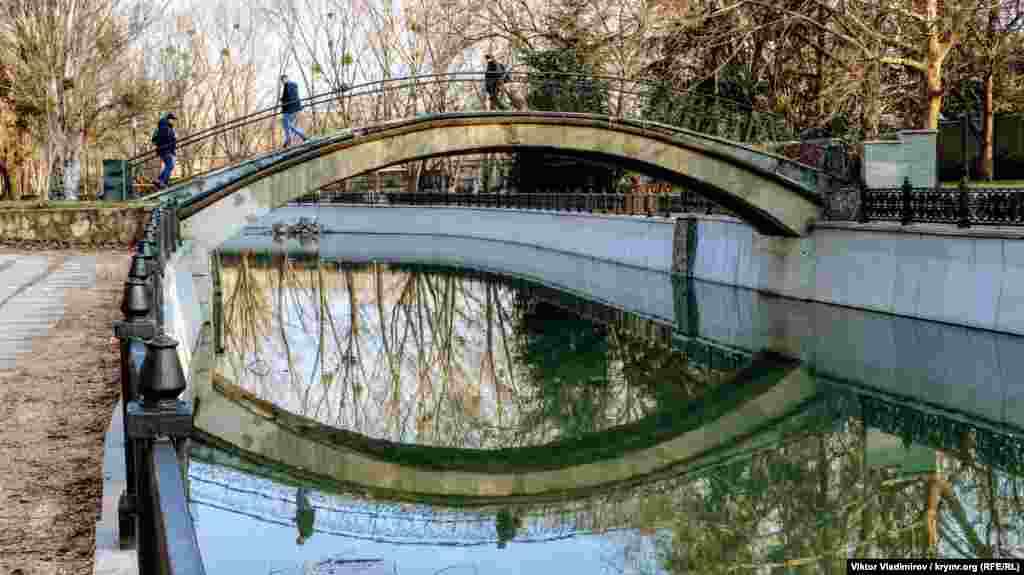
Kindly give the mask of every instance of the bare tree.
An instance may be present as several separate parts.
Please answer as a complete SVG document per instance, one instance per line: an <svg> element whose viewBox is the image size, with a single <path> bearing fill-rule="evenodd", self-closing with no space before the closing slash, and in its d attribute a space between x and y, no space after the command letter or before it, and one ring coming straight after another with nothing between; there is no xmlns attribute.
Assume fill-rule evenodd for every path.
<svg viewBox="0 0 1024 575"><path fill-rule="evenodd" d="M54 178L61 174L64 193L70 197L77 197L80 181L81 154L89 132L107 127L124 108L124 93L119 90L119 77L123 71L121 59L159 13L159 6L146 0L42 0L38 2L21 2L10 0L0 4L0 62L16 81L11 84L9 97L36 119L32 128L37 139L42 142L46 176L45 189L51 189Z"/></svg>

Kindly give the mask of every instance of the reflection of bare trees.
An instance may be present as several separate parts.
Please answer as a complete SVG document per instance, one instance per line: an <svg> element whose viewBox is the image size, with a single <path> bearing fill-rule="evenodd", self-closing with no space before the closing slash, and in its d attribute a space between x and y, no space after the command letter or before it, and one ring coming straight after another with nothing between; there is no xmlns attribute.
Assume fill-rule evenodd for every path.
<svg viewBox="0 0 1024 575"><path fill-rule="evenodd" d="M261 354L263 340L269 335L271 327L270 308L264 288L255 277L256 272L253 267L255 254L243 253L233 268L234 273L228 274L224 277L224 320L231 329L225 330L226 344L239 356L245 358L246 363L245 368L259 372L263 371L262 367L254 363Z"/></svg>
<svg viewBox="0 0 1024 575"><path fill-rule="evenodd" d="M581 382L554 382L555 393L565 401L547 401L544 394L550 393L524 363L523 343L514 330L523 313L515 303L516 289L487 279L388 268L382 265L358 267L272 256L269 267L255 269L252 255L239 264L226 266L225 276L244 278L238 297L263 301L261 324L233 312L226 323L228 354L252 354L273 373L267 376L236 369L240 384L287 409L330 425L397 441L481 448L538 444L581 430L598 430L636 420L648 414L656 402L638 378L627 376L629 362L621 357L638 355L619 341L630 340L632 349L642 345L636 337L614 336L602 378L612 383L604 386L592 410L576 417L588 423L568 427L552 423L561 410L574 409ZM245 345L241 339L255 325L263 325L264 346ZM679 353L665 361L686 361Z"/></svg>

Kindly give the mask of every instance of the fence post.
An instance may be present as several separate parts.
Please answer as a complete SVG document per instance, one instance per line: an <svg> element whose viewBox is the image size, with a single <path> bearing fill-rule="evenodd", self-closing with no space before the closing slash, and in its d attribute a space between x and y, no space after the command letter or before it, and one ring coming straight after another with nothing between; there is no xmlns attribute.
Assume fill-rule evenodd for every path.
<svg viewBox="0 0 1024 575"><path fill-rule="evenodd" d="M860 223L869 223L869 196L867 188L865 184L861 183L859 186L858 191L860 197L858 219Z"/></svg>
<svg viewBox="0 0 1024 575"><path fill-rule="evenodd" d="M223 307L222 268L221 253L215 249L211 255L211 266L213 290L211 306L211 315L214 345L215 354L224 354L223 326Z"/></svg>
<svg viewBox="0 0 1024 575"><path fill-rule="evenodd" d="M155 497L166 498L185 494L154 493L152 487L157 469L153 462L156 444L168 442L179 443L188 438L192 430L192 405L177 398L186 389L186 380L176 349L179 342L161 332L146 344L146 353L140 380L141 399L134 400L128 405L127 433L132 442L136 460L140 463L135 479L138 502L137 520L138 564L140 573L164 573L160 552L180 554L193 569L182 572L203 573L194 536L194 529L186 508L184 517L157 517ZM176 549L161 548L161 538L171 539ZM191 532L191 541L181 539L182 531ZM166 527L169 523L180 528L169 534Z"/></svg>
<svg viewBox="0 0 1024 575"><path fill-rule="evenodd" d="M958 194L958 219L957 228L965 228L970 227L969 197L968 192L967 178L965 177L960 180Z"/></svg>
<svg viewBox="0 0 1024 575"><path fill-rule="evenodd" d="M901 198L902 210L901 225L909 225L913 220L911 209L911 200L912 188L910 182L909 177L905 177L904 182L901 188Z"/></svg>
<svg viewBox="0 0 1024 575"><path fill-rule="evenodd" d="M140 264L144 263L140 255L133 258L132 268L124 288L121 310L125 320L114 322L114 333L119 341L120 355L120 368L122 403L122 423L127 431L127 405L137 398L139 384L138 380L139 372L132 359L132 347L133 341L152 339L155 326L149 317L150 311L148 288L143 277L136 277L142 270ZM119 548L124 549L134 547L136 542L135 523L135 515L137 507L137 497L135 479L137 467L131 443L126 440L124 444L126 477L126 487L119 497L118 506L118 530Z"/></svg>

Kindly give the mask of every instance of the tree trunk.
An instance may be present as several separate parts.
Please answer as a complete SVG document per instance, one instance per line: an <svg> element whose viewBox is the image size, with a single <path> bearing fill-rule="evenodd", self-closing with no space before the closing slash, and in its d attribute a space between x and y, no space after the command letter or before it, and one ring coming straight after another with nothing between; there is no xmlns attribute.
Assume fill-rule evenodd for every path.
<svg viewBox="0 0 1024 575"><path fill-rule="evenodd" d="M929 28L925 56L925 103L922 129L937 129L943 96L942 69L945 58L950 50L958 41L958 32L954 30L948 30L943 33L940 27L940 0L926 0L925 7L926 20Z"/></svg>
<svg viewBox="0 0 1024 575"><path fill-rule="evenodd" d="M865 41L870 42L872 53L866 69L864 87L864 100L861 119L863 136L864 140L874 139L878 137L881 112L881 76L880 43L876 38L870 37ZM882 17L882 11L880 5L876 1L874 13L874 29L880 29Z"/></svg>
<svg viewBox="0 0 1024 575"><path fill-rule="evenodd" d="M985 77L984 86L984 97L982 115L982 158L978 171L980 178L990 181L994 178L994 108L993 104L994 80L994 71L991 67Z"/></svg>
<svg viewBox="0 0 1024 575"><path fill-rule="evenodd" d="M927 65L925 88L926 92L923 123L922 129L937 129L942 102L942 92L941 61L937 57L940 51L937 38L930 38L929 43L929 57Z"/></svg>
<svg viewBox="0 0 1024 575"><path fill-rule="evenodd" d="M62 174L65 199L72 200L78 200L81 178L81 154L84 138L84 132L76 131L77 133L64 135L63 140L65 144L62 156L64 160L64 169Z"/></svg>
<svg viewBox="0 0 1024 575"><path fill-rule="evenodd" d="M994 156L993 152L994 142L994 85L997 62L996 54L990 50L986 63L987 67L984 82L984 97L982 115L982 153L981 164L978 168L979 175L982 179L990 181L994 178ZM999 41L996 37L1000 14L998 3L993 3L989 10L988 30L990 41L994 43L998 52Z"/></svg>
<svg viewBox="0 0 1024 575"><path fill-rule="evenodd" d="M880 99L881 65L876 57L868 65L867 75L864 85L864 100L862 112L862 124L863 136L865 140L874 139L878 137L881 112Z"/></svg>
<svg viewBox="0 0 1024 575"><path fill-rule="evenodd" d="M0 160L0 199L4 199L11 200L15 199L14 193L8 171L4 163Z"/></svg>

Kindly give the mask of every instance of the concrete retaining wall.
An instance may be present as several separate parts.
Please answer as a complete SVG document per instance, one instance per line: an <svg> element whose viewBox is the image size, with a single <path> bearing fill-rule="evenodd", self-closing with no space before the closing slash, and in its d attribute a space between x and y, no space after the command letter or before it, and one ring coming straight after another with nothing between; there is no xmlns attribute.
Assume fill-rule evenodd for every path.
<svg viewBox="0 0 1024 575"><path fill-rule="evenodd" d="M691 263L693 277L803 299L1024 335L1024 293L1014 286L1024 286L1024 233L1009 234L924 225L904 226L886 224L866 225L833 223L819 224L806 239L786 240L761 236L742 222L725 218L704 217L690 221L696 228L696 255Z"/></svg>
<svg viewBox="0 0 1024 575"><path fill-rule="evenodd" d="M275 209L260 220L260 225L268 228L277 222L290 223L301 217L314 218L324 229L338 233L365 233L441 236L486 239L525 245L663 272L672 271L674 220L664 218L639 218L630 216L560 213L536 210L449 208L347 206L323 209L296 207Z"/></svg>
<svg viewBox="0 0 1024 575"><path fill-rule="evenodd" d="M543 253L549 250L662 273L683 273L699 279L796 298L1024 335L1024 292L1013 287L1024 285L1024 234L977 229L960 230L943 225L820 223L804 239L760 235L742 220L722 216L694 216L674 221L665 218L567 214L525 210L468 209L468 208L387 208L387 207L278 208L259 223L267 229L275 222L294 223L300 217L315 218L327 232L497 240L543 249L537 251L537 263L553 256ZM429 249L455 250L449 256L472 253L463 247L412 247L419 261L430 256ZM383 249L368 239L362 241L368 255ZM579 264L562 269L567 274L589 274ZM489 264L474 266L495 269L492 255ZM487 264L488 256L476 256Z"/></svg>

